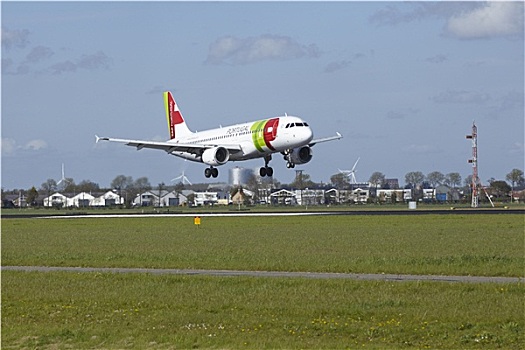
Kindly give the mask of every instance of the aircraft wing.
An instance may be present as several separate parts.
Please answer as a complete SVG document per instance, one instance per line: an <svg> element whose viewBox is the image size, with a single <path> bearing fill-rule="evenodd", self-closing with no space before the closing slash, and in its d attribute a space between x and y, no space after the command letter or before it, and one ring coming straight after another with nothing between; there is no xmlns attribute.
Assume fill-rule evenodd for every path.
<svg viewBox="0 0 525 350"><path fill-rule="evenodd" d="M135 147L139 150L146 148L163 150L168 153L175 152L186 152L196 154L201 154L206 149L220 146L228 149L232 154L242 150L240 145L234 144L189 144L169 142L161 142L141 140L122 139L96 136L96 142L105 141L123 143L129 146Z"/></svg>
<svg viewBox="0 0 525 350"><path fill-rule="evenodd" d="M336 136L324 137L325 138L316 139L312 140L309 144L310 148L311 147L318 143L324 142L341 139L342 137L342 135L338 132L336 132Z"/></svg>

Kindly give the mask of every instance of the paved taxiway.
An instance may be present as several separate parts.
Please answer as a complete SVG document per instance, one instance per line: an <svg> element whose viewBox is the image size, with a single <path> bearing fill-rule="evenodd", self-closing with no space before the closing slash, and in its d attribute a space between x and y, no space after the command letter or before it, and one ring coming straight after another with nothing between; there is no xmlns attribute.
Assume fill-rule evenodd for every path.
<svg viewBox="0 0 525 350"><path fill-rule="evenodd" d="M176 275L195 275L212 276L233 277L237 276L260 277L289 277L302 278L325 279L345 279L375 281L421 281L444 282L483 283L525 283L525 278L513 277L462 276L420 275L373 274L341 273L305 272L260 271L218 270L180 269L158 269L136 268L102 268L80 267L55 267L33 266L2 266L1 271L51 272L64 271L68 272L85 273L93 272L104 273L145 273L157 275L167 274Z"/></svg>

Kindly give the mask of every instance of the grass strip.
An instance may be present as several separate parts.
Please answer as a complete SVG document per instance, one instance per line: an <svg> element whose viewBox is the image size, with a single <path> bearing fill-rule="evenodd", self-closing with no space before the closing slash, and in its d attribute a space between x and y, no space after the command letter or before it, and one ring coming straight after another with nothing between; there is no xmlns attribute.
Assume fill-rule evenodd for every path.
<svg viewBox="0 0 525 350"><path fill-rule="evenodd" d="M200 348L272 348L276 349L323 348L447 348L482 349L493 348L522 349L525 343L523 294L524 284L475 284L420 282L388 282L286 278L225 277L55 272L50 273L4 271L2 277L2 349L34 348L45 349L94 348L151 349Z"/></svg>
<svg viewBox="0 0 525 350"><path fill-rule="evenodd" d="M195 227L193 219L187 217L47 219L2 219L2 265L163 268L329 272L499 276L523 277L525 261L523 253L524 226L523 217L518 215L426 215L422 216L331 216L299 217L203 217L200 228Z"/></svg>

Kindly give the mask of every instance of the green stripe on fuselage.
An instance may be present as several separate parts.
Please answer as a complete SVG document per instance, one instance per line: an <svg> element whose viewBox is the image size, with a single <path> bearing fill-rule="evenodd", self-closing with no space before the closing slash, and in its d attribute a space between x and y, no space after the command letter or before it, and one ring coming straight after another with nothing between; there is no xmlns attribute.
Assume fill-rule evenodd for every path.
<svg viewBox="0 0 525 350"><path fill-rule="evenodd" d="M264 138L264 127L267 121L268 120L262 120L257 122L256 122L252 125L250 129L253 133L252 134L252 138L254 145L258 151L263 152L265 152L264 151L262 147L266 146L266 144Z"/></svg>

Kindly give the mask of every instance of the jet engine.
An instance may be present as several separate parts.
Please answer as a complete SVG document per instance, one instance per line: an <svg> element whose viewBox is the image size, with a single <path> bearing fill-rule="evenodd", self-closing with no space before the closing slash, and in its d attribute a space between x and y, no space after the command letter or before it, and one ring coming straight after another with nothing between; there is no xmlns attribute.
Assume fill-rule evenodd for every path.
<svg viewBox="0 0 525 350"><path fill-rule="evenodd" d="M205 150L202 154L202 159L203 163L213 166L222 165L229 161L229 156L230 156L229 152L226 148L222 147L217 147L213 148L210 148Z"/></svg>
<svg viewBox="0 0 525 350"><path fill-rule="evenodd" d="M303 164L307 163L311 160L313 156L313 152L311 148L308 146L304 146L302 147L293 149L289 156L290 158L291 163L296 164Z"/></svg>

